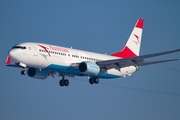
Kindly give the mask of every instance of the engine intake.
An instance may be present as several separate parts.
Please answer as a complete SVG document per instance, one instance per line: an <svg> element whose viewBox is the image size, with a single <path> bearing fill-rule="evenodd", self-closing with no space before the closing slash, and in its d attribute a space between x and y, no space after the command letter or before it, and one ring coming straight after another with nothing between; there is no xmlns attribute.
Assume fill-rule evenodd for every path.
<svg viewBox="0 0 180 120"><path fill-rule="evenodd" d="M78 69L81 74L90 75L98 75L100 71L100 67L96 64L91 62L85 61L86 62L81 62L78 67Z"/></svg>
<svg viewBox="0 0 180 120"><path fill-rule="evenodd" d="M28 67L27 73L29 77L40 79L45 79L49 76L49 72L47 70L41 69L41 72L39 69L30 67L29 69Z"/></svg>

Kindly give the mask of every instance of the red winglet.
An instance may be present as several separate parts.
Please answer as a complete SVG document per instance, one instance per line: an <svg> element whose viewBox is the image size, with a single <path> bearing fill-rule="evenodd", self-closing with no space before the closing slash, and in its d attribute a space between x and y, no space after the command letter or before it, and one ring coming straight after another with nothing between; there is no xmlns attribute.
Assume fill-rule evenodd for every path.
<svg viewBox="0 0 180 120"><path fill-rule="evenodd" d="M144 20L140 19L139 19L135 27L138 28L143 29L143 24Z"/></svg>
<svg viewBox="0 0 180 120"><path fill-rule="evenodd" d="M6 62L6 64L11 64L11 59L8 55Z"/></svg>

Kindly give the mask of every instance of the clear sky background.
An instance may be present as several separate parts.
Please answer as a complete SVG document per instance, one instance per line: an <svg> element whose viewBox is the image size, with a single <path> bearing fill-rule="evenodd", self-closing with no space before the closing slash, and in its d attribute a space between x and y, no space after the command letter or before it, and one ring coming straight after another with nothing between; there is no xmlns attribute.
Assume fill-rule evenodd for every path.
<svg viewBox="0 0 180 120"><path fill-rule="evenodd" d="M49 77L45 80L34 79L20 74L21 68L14 68L6 67L5 63L8 51L17 43L26 42L36 42L45 43L67 47L71 47L83 50L101 53L113 54L122 50L134 26L138 19L144 19L144 25L141 48L141 55L177 49L180 48L180 2L176 0L155 1L121 0L102 1L98 0L87 1L83 0L77 1L66 1L54 0L48 1L42 0L18 1L0 0L0 37L1 45L0 49L1 53L0 62L0 120L58 120L62 119L67 120L180 120L180 70L180 61L158 64L162 66L153 65L142 67L140 70L129 77L105 80L101 79L99 85L90 85L87 77L82 77L68 78L71 84L67 87L60 87L59 84L60 77L56 76L55 78ZM146 61L180 58L180 53L172 53L174 54L148 59ZM173 68L167 69L163 67Z"/></svg>

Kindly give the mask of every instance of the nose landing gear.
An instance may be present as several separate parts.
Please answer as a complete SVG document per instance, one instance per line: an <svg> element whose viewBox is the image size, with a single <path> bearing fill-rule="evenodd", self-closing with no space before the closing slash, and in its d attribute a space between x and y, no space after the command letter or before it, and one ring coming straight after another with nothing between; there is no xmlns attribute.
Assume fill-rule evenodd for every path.
<svg viewBox="0 0 180 120"><path fill-rule="evenodd" d="M21 72L21 75L26 75L26 72L24 68Z"/></svg>

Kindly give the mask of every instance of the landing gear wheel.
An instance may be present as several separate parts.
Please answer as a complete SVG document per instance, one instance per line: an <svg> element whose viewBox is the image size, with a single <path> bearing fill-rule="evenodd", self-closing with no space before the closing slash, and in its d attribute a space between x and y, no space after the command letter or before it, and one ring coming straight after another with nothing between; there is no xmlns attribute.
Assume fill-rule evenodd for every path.
<svg viewBox="0 0 180 120"><path fill-rule="evenodd" d="M60 80L59 83L59 84L62 88L64 85L64 80Z"/></svg>
<svg viewBox="0 0 180 120"><path fill-rule="evenodd" d="M94 79L94 83L97 84L99 83L99 78L95 77Z"/></svg>
<svg viewBox="0 0 180 120"><path fill-rule="evenodd" d="M67 80L64 80L64 84L65 86L69 86L69 80L65 79Z"/></svg>
<svg viewBox="0 0 180 120"><path fill-rule="evenodd" d="M69 86L69 80L65 79L66 80L61 80L60 79L59 84L61 87L65 86Z"/></svg>
<svg viewBox="0 0 180 120"><path fill-rule="evenodd" d="M92 77L89 79L89 83L92 84L94 83L94 81Z"/></svg>
<svg viewBox="0 0 180 120"><path fill-rule="evenodd" d="M22 70L21 73L21 75L26 75L26 71L24 70Z"/></svg>
<svg viewBox="0 0 180 120"><path fill-rule="evenodd" d="M93 83L98 84L99 82L99 78L97 77L91 77L89 80L90 85L91 84L95 84Z"/></svg>

